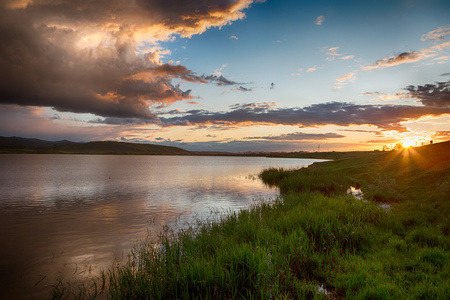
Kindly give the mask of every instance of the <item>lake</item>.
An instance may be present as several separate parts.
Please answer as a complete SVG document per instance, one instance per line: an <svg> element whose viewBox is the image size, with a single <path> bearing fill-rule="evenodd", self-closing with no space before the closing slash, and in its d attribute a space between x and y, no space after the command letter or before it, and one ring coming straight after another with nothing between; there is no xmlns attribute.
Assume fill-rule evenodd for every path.
<svg viewBox="0 0 450 300"><path fill-rule="evenodd" d="M155 237L166 224L175 230L197 217L204 218L216 213L245 208L256 199L268 199L276 197L278 192L267 187L256 177L263 168L271 167L299 168L321 160L250 157L183 156L60 155L2 154L0 160L0 299L44 297L58 279L83 281L99 275L101 270L112 266L115 261L125 261L131 248L147 236Z"/></svg>

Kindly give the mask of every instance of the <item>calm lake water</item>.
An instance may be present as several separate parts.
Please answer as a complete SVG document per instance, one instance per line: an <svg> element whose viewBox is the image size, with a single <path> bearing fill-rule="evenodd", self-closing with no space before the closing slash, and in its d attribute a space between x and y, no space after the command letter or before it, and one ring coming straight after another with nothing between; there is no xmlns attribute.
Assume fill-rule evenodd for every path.
<svg viewBox="0 0 450 300"><path fill-rule="evenodd" d="M264 186L255 176L265 167L276 167L299 168L320 160L246 157L149 156L83 155L5 155L0 156L0 299L29 298L33 296L39 298L45 297L58 278L69 280L87 280L111 266L115 260L125 261L130 249L140 240L148 236L156 236L165 224L176 229L197 217L207 217L212 211L236 210L244 208L256 199L276 197L277 191Z"/></svg>

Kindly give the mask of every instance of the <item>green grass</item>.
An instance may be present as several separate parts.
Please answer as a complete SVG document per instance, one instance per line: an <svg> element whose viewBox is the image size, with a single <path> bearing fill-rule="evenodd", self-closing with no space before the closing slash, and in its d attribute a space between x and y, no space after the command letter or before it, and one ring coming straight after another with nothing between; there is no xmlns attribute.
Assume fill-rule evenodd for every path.
<svg viewBox="0 0 450 300"><path fill-rule="evenodd" d="M445 185L449 175L448 161L443 153L439 164L434 164L435 157L427 156L426 160L418 160L413 164L404 165L402 153L378 153L353 159L316 164L306 169L295 170L269 169L262 172L260 176L267 184L280 187L282 198L256 202L246 210L232 212L216 218L200 220L176 234L167 228L156 241L145 241L135 248L127 265L111 268L95 287L75 289L63 281L56 285L51 296L57 298L165 299L421 299L450 299L450 271L448 193L435 187ZM356 200L345 192L349 185L359 186L370 197L369 201ZM393 207L388 211L379 206L378 202L389 202Z"/></svg>

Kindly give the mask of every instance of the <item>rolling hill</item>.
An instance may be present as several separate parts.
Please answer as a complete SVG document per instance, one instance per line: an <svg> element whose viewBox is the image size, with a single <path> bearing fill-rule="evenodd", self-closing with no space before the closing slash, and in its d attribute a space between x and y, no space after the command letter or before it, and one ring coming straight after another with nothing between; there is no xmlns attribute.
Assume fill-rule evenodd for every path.
<svg viewBox="0 0 450 300"><path fill-rule="evenodd" d="M80 143L63 140L54 142L31 138L11 137L0 137L0 153L34 153L75 154L123 154L146 155L187 155L191 154L189 151L176 147L147 144L130 143L110 141L96 141L85 143Z"/></svg>

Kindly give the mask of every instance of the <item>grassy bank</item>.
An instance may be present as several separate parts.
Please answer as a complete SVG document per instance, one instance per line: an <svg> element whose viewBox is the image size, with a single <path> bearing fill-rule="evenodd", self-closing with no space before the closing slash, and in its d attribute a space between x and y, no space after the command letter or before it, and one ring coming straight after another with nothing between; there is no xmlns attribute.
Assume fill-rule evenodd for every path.
<svg viewBox="0 0 450 300"><path fill-rule="evenodd" d="M201 220L176 235L168 229L162 232L158 241L148 241L137 246L127 266L110 269L94 286L73 288L62 282L53 289L52 298L74 297L128 299L207 299L211 298L230 299L394 299L450 299L449 211L450 161L450 142L405 151L372 153L352 158L317 164L300 170L267 169L259 175L267 184L279 187L283 197L270 201L259 201L246 210L221 216L214 220ZM346 192L349 186L360 187L368 201L355 199ZM382 207L380 203L391 204L389 209Z"/></svg>

